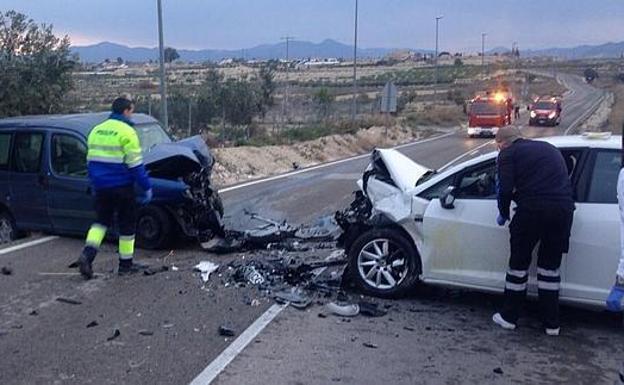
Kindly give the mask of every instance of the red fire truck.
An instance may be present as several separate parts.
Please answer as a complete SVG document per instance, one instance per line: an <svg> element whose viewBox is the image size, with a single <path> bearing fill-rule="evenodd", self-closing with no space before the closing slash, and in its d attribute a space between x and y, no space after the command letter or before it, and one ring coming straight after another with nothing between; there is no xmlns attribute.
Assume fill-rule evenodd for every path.
<svg viewBox="0 0 624 385"><path fill-rule="evenodd" d="M499 128L511 123L513 108L513 98L510 92L502 91L489 92L484 95L480 95L471 100L468 107L468 115L469 115L467 132L469 137L484 136L495 136Z"/></svg>

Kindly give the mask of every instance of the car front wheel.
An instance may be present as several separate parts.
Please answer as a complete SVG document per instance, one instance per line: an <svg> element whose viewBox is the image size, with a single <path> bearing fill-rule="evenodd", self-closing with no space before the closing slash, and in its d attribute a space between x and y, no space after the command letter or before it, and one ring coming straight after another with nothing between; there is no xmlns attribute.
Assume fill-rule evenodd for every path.
<svg viewBox="0 0 624 385"><path fill-rule="evenodd" d="M415 247L410 239L397 229L371 229L359 236L351 246L348 257L349 261L348 271L353 282L364 293L378 297L393 298L403 296L417 284L420 271L420 261Z"/></svg>
<svg viewBox="0 0 624 385"><path fill-rule="evenodd" d="M146 249L165 249L171 240L172 221L168 213L160 207L149 205L140 209L137 216L136 239L138 247Z"/></svg>

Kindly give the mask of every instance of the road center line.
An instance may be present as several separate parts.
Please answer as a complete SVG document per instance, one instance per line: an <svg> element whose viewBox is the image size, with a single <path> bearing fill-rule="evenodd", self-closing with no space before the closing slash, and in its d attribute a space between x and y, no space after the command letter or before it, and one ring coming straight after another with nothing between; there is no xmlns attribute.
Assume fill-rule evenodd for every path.
<svg viewBox="0 0 624 385"><path fill-rule="evenodd" d="M285 309L287 305L280 305L274 304L257 319L237 338L213 361L189 384L192 385L208 385L220 374L233 359L241 353L244 349L273 319Z"/></svg>
<svg viewBox="0 0 624 385"><path fill-rule="evenodd" d="M0 255L3 255L33 246L48 242L59 238L59 236L48 236L40 238L27 242L23 243L13 246L2 249L0 249Z"/></svg>

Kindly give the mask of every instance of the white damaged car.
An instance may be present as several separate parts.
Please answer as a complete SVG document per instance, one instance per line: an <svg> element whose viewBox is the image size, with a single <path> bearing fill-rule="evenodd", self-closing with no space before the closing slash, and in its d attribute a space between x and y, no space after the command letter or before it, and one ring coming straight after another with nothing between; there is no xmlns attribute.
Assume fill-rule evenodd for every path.
<svg viewBox="0 0 624 385"><path fill-rule="evenodd" d="M396 150L378 149L372 152L372 161L358 182L360 189L350 207L336 214L336 219L343 231L340 240L349 258L348 273L358 288L369 294L385 297L395 297L406 293L420 282L503 293L509 254L509 229L496 224L497 206L495 190L496 152L485 154L437 172L417 164ZM616 194L616 185L621 162L620 136L604 136L599 137L581 136L556 137L544 139L560 149L567 163L573 185L576 204L569 253L562 258L560 295L563 302L602 306L613 283L620 253L619 213ZM529 295L537 293L535 265L530 270Z"/></svg>

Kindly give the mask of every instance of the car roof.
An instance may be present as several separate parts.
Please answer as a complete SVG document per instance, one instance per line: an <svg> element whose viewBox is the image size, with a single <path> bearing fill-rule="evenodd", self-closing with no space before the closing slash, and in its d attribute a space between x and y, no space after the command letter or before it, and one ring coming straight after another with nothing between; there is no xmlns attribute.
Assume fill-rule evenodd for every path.
<svg viewBox="0 0 624 385"><path fill-rule="evenodd" d="M66 114L67 115L40 115L24 116L0 119L0 129L9 128L60 128L75 131L86 137L93 127L107 119L110 115L110 112L100 112L98 113ZM156 119L148 115L140 113L137 113L132 115L132 121L139 125L153 123L159 123Z"/></svg>
<svg viewBox="0 0 624 385"><path fill-rule="evenodd" d="M550 143L559 148L580 147L615 149L622 149L622 135L610 135L610 133L593 133L589 132L583 135L558 136L554 137L541 138L536 140L542 140Z"/></svg>

